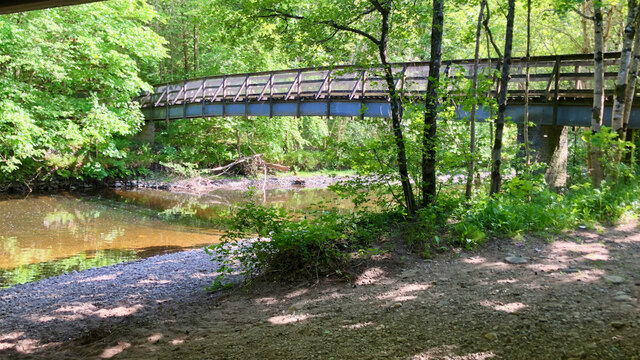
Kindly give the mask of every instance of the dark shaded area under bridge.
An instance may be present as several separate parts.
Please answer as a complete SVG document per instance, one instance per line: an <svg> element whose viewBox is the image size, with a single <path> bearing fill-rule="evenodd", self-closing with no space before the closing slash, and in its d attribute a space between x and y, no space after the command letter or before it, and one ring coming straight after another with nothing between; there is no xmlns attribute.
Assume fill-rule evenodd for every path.
<svg viewBox="0 0 640 360"><path fill-rule="evenodd" d="M75 5L92 2L100 1L102 0L25 0L23 1L0 1L0 15L21 12L50 8Z"/></svg>
<svg viewBox="0 0 640 360"><path fill-rule="evenodd" d="M303 116L390 117L389 95L380 68L364 68L353 66L338 66L334 67L311 68L205 77L155 86L153 92L145 94L138 99L147 120L162 120L222 116ZM569 55L531 57L530 64L530 121L542 125L590 126L593 94L594 63L592 54ZM409 62L393 64L397 89L406 100L418 101L425 95L429 69L429 62ZM524 116L524 92L526 58L514 58L512 63L507 114L515 123L522 123ZM612 101L620 53L606 53L605 91L608 105L605 111L605 119L610 118ZM453 60L443 62L446 75L451 77L460 76L471 77L473 70L473 60ZM495 70L498 64L496 59L482 59L478 69L479 74L489 74L489 67ZM640 107L632 111L629 128L640 128ZM487 119L490 115L487 109L479 108L478 120ZM458 109L458 117L463 118L469 114L466 110Z"/></svg>

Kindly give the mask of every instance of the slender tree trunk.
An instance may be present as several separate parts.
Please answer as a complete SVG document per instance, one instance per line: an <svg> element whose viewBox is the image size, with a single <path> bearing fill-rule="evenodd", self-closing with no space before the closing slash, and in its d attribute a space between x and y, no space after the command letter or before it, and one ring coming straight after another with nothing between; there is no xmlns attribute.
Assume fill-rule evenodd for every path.
<svg viewBox="0 0 640 360"><path fill-rule="evenodd" d="M625 139L627 138L626 134L629 130L628 127L634 99L636 91L636 85L638 73L638 68L640 61L640 35L637 31L634 43L633 56L628 78L625 97L625 105L623 117L622 131Z"/></svg>
<svg viewBox="0 0 640 360"><path fill-rule="evenodd" d="M508 5L507 23L505 39L505 47L504 58L502 66L498 104L498 115L496 121L494 144L492 151L492 164L491 175L490 196L499 192L501 188L501 158L504 122L507 105L507 94L510 70L512 51L513 33L515 10L515 0L509 0Z"/></svg>
<svg viewBox="0 0 640 360"><path fill-rule="evenodd" d="M423 135L422 170L422 206L424 207L435 202L436 198L436 145L437 113L438 97L437 90L440 74L442 51L442 44L444 13L444 0L433 0L433 13L431 39L431 45L429 71L425 109Z"/></svg>
<svg viewBox="0 0 640 360"><path fill-rule="evenodd" d="M632 46L636 35L637 17L637 9L636 0L628 0L628 5L627 22L624 29L623 46L621 56L619 63L619 67L614 96L614 101L611 124L612 130L618 132L620 138L624 140L623 122L626 105L626 95L632 58Z"/></svg>
<svg viewBox="0 0 640 360"><path fill-rule="evenodd" d="M401 126L402 120L402 100L397 91L395 84L392 68L387 59L387 44L389 28L389 8L387 12L382 12L382 19L380 39L378 46L380 60L383 67L385 79L391 100L391 113L394 138L396 145L396 149L400 180L406 205L407 213L410 217L416 213L416 204L409 176L408 171L404 138ZM388 6L391 7L391 1Z"/></svg>
<svg viewBox="0 0 640 360"><path fill-rule="evenodd" d="M488 1L485 4L486 15L483 21L483 25L486 34L487 50L491 80L491 84L496 84L496 95L500 93L500 82L495 73L501 71L503 61L502 54L493 39L492 33L489 24L491 14ZM496 66L496 71L494 71L491 65L491 49L493 48L498 58ZM490 140L489 143L490 145L494 143L494 122L490 120L489 125ZM494 113L493 106L489 107L490 115L490 119L494 119ZM491 171L493 164L489 162L488 170ZM492 90L490 88L487 95L492 96Z"/></svg>
<svg viewBox="0 0 640 360"><path fill-rule="evenodd" d="M594 71L594 98L593 102L591 126L593 135L599 133L602 127L604 110L604 76L603 45L603 29L602 4L598 2L594 2ZM590 143L590 150L591 166L590 171L593 183L595 187L599 187L604 176L601 161L601 149Z"/></svg>
<svg viewBox="0 0 640 360"><path fill-rule="evenodd" d="M525 97L523 133L524 137L525 155L525 165L528 167L530 164L530 155L529 132L529 96L530 74L530 43L531 37L530 33L531 17L531 0L527 0L527 22L526 55L525 85Z"/></svg>
<svg viewBox="0 0 640 360"><path fill-rule="evenodd" d="M199 38L198 33L197 24L194 20L193 31L193 52L194 56L193 63L194 76L198 76L197 75L199 71Z"/></svg>
<svg viewBox="0 0 640 360"><path fill-rule="evenodd" d="M188 77L189 69L188 52L187 39L186 34L185 36L183 32L182 39L183 51L184 73L183 77L186 79Z"/></svg>
<svg viewBox="0 0 640 360"><path fill-rule="evenodd" d="M582 53L587 54L591 52L591 45L590 40L588 37L587 25L589 20L585 17L581 17L581 21L583 36L583 44ZM583 14L587 12L586 10L587 8L588 3L585 1L581 3L581 10Z"/></svg>
<svg viewBox="0 0 640 360"><path fill-rule="evenodd" d="M477 104L478 71L479 63L480 39L485 5L487 0L483 0L480 5L480 10L477 23L475 44L475 48L473 72L472 86L473 96L473 102L469 119L470 123L470 157L468 173L466 181L465 196L467 200L471 200L472 193L473 179L475 171L475 165L476 134L475 123Z"/></svg>

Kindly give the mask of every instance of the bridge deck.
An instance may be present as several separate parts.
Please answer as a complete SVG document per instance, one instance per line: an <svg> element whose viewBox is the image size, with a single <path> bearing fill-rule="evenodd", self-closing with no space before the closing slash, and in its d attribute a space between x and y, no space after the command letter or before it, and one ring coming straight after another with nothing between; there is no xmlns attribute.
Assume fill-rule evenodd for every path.
<svg viewBox="0 0 640 360"><path fill-rule="evenodd" d="M155 120L220 116L347 116L390 117L389 97L380 67L365 68L353 66L338 66L215 76L188 80L156 86L152 92L138 98L147 120ZM530 97L532 121L589 127L591 115L590 109L593 95L593 54L588 54L531 57L530 64ZM409 62L393 64L396 85L403 97L415 99L425 95L429 70L429 62ZM512 62L508 114L515 121L521 121L523 110L524 90L526 58L514 58ZM471 78L473 70L473 60L454 60L442 62L444 71L449 77L460 76ZM605 58L606 71L605 79L607 99L611 101L616 76L619 53L606 53ZM497 59L482 59L478 68L479 74L487 74L490 67L496 69ZM633 110L630 127L640 128L640 110ZM488 113L481 108L479 115L480 120L488 117ZM459 117L465 116L465 111L459 110Z"/></svg>

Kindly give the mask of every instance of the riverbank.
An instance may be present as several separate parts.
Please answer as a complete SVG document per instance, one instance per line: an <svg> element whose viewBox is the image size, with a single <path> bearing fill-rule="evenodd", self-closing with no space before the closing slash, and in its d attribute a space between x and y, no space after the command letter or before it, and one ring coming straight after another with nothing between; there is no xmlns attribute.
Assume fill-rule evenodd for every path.
<svg viewBox="0 0 640 360"><path fill-rule="evenodd" d="M269 174L266 178L262 176L256 177L205 177L199 176L187 177L159 172L155 172L144 178L132 179L114 179L103 181L80 181L68 179L54 178L49 181L43 182L10 184L4 187L0 187L0 192L27 193L33 192L44 193L58 192L62 190L75 191L89 191L107 188L143 188L163 190L178 192L197 193L208 192L218 190L247 190L251 188L271 190L275 189L324 188L355 176L352 171L319 171L317 172L307 172L298 174L288 173Z"/></svg>
<svg viewBox="0 0 640 360"><path fill-rule="evenodd" d="M155 257L137 262L86 271L0 291L0 357L58 359L111 358L138 359L470 359L637 359L640 340L640 234L637 221L599 232L582 230L558 236L554 242L529 236L518 240L494 239L473 253L456 248L427 262L406 251L401 240L380 244L389 250L355 269L349 280L325 279L315 286L308 283L287 284L258 282L249 287L209 294L202 288L213 279L214 266L201 250Z"/></svg>
<svg viewBox="0 0 640 360"><path fill-rule="evenodd" d="M155 318L162 312L164 307L193 302L197 303L216 296L206 291L205 287L211 283L220 264L213 261L201 248L148 258L140 260L65 274L35 282L17 285L0 291L0 352L10 350L27 353L43 350L77 337L105 335L111 333L126 321ZM229 281L238 280L232 276Z"/></svg>

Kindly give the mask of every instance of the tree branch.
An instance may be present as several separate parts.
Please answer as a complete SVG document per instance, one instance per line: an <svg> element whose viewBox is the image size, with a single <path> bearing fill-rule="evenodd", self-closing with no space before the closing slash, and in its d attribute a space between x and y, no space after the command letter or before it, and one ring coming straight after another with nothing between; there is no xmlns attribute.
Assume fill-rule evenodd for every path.
<svg viewBox="0 0 640 360"><path fill-rule="evenodd" d="M369 1L374 7L377 10L381 13L385 13L386 10L378 0L369 0Z"/></svg>
<svg viewBox="0 0 640 360"><path fill-rule="evenodd" d="M578 14L580 16L586 19L594 21L592 20L594 20L593 16L588 16L590 15L585 14L577 8L573 7L572 6L571 10Z"/></svg>
<svg viewBox="0 0 640 360"><path fill-rule="evenodd" d="M485 30L494 49L494 50L498 56L499 59L502 59L502 54L499 49L499 48L495 42L491 31L489 27L490 13L489 5L487 1L486 6L486 16L482 23Z"/></svg>
<svg viewBox="0 0 640 360"><path fill-rule="evenodd" d="M350 32L361 36L373 42L375 44L379 46L380 40L368 33L359 29L354 28L348 25L337 24L334 20L311 20L303 16L288 13L275 9L264 8L264 11L271 12L263 15L257 15L257 17L264 18L280 18L284 20L291 19L308 21L315 24L328 26L338 30ZM374 11L371 9L363 12L358 18ZM378 4L380 4L375 0L371 0Z"/></svg>
<svg viewBox="0 0 640 360"><path fill-rule="evenodd" d="M364 37L368 39L374 43L374 44L378 45L380 44L380 40L368 33L364 31L347 26L338 24L333 20L327 20L325 21L313 21L319 24L327 25L335 29L342 30L356 34Z"/></svg>

